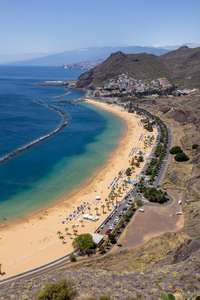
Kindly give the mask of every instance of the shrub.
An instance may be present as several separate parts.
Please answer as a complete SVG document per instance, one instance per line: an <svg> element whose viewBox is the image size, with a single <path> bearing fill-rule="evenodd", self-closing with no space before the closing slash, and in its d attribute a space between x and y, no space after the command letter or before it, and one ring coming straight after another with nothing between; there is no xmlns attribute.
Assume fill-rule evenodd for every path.
<svg viewBox="0 0 200 300"><path fill-rule="evenodd" d="M192 147L192 149L196 149L198 146L198 144L193 144Z"/></svg>
<svg viewBox="0 0 200 300"><path fill-rule="evenodd" d="M53 299L58 300L66 300L75 299L73 298L77 295L77 291L75 287L75 284L73 280L68 280L64 278L55 283L53 283L46 286L45 287L44 291L43 291L37 296L37 300L49 300Z"/></svg>
<svg viewBox="0 0 200 300"><path fill-rule="evenodd" d="M100 295L99 300L110 300L112 299L108 296L101 296Z"/></svg>
<svg viewBox="0 0 200 300"><path fill-rule="evenodd" d="M179 162L184 161L188 161L189 159L189 158L186 154L182 152L183 153L177 153L175 157L176 162L177 161L181 161Z"/></svg>
<svg viewBox="0 0 200 300"><path fill-rule="evenodd" d="M143 206L143 202L141 200L137 200L136 202L137 206Z"/></svg>
<svg viewBox="0 0 200 300"><path fill-rule="evenodd" d="M70 261L72 262L76 261L76 257L74 253L71 253L69 256Z"/></svg>
<svg viewBox="0 0 200 300"><path fill-rule="evenodd" d="M183 151L180 146L174 146L173 149L172 147L170 151L168 151L172 154L175 154L183 152Z"/></svg>

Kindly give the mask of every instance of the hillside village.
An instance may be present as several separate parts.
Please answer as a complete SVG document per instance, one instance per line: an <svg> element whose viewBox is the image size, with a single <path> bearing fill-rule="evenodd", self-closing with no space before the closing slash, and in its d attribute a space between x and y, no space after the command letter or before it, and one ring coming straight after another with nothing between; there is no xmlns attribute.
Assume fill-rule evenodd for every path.
<svg viewBox="0 0 200 300"><path fill-rule="evenodd" d="M175 90L178 86L173 85L165 78L158 78L157 81L153 80L149 83L143 82L142 80L138 80L134 78L130 77L128 73L122 73L115 78L109 79L109 82L105 84L103 88L99 87L96 88L94 92L94 96L97 97L108 97L113 95L115 96L119 96L120 94L124 95L125 94L150 92L155 93L161 92L167 90L165 89L170 89L171 91ZM176 93L184 94L188 94L192 92L196 91L196 89L186 89L182 90L177 90Z"/></svg>

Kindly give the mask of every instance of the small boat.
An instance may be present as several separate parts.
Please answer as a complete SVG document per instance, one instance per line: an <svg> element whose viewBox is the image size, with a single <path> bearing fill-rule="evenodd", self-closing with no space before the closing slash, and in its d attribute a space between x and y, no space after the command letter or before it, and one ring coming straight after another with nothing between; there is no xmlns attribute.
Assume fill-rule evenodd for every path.
<svg viewBox="0 0 200 300"><path fill-rule="evenodd" d="M5 218L3 218L3 220L8 220Z"/></svg>

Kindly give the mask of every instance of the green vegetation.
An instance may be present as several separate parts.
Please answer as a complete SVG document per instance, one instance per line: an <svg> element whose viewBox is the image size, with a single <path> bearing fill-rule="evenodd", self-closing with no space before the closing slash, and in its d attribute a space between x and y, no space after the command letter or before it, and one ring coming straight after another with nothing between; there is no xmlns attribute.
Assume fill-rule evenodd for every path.
<svg viewBox="0 0 200 300"><path fill-rule="evenodd" d="M85 253L90 253L90 249L91 250L96 248L96 246L91 235L89 234L81 234L77 237L76 237L72 244L73 248L78 250L82 253L87 252Z"/></svg>
<svg viewBox="0 0 200 300"><path fill-rule="evenodd" d="M183 151L180 146L176 146L170 149L172 150L168 151L172 154L176 154L177 155L173 158L177 161L180 162L184 161L188 161L189 159L189 158Z"/></svg>
<svg viewBox="0 0 200 300"><path fill-rule="evenodd" d="M158 190L154 187L146 187L143 182L144 181L142 178L138 184L138 188L141 193L143 193L144 197L150 201L150 202L163 203L167 201L167 198L168 194L160 189Z"/></svg>
<svg viewBox="0 0 200 300"><path fill-rule="evenodd" d="M136 202L137 206L143 206L143 202L141 200L137 200Z"/></svg>
<svg viewBox="0 0 200 300"><path fill-rule="evenodd" d="M175 160L179 162L186 161L190 160L189 159L189 158L184 152L182 153L177 153L175 157Z"/></svg>
<svg viewBox="0 0 200 300"><path fill-rule="evenodd" d="M108 238L113 245L116 241L116 238L115 234L111 233L109 233Z"/></svg>
<svg viewBox="0 0 200 300"><path fill-rule="evenodd" d="M168 295L164 292L162 290L161 295L163 300L175 300L175 296L171 293L168 293ZM200 300L200 296L198 296L194 299L199 300ZM188 299L191 300L192 300L192 299L194 295L194 294Z"/></svg>
<svg viewBox="0 0 200 300"><path fill-rule="evenodd" d="M128 167L125 173L128 177L129 176L131 175L131 169L129 168Z"/></svg>
<svg viewBox="0 0 200 300"><path fill-rule="evenodd" d="M71 253L69 256L69 258L71 262L75 262L76 261L76 257L74 253Z"/></svg>
<svg viewBox="0 0 200 300"><path fill-rule="evenodd" d="M75 297L77 294L77 292L74 281L72 280L68 280L64 278L55 283L53 283L46 286L45 287L44 291L43 291L37 296L37 300L53 300L51 299L58 300L66 300L75 299Z"/></svg>
<svg viewBox="0 0 200 300"><path fill-rule="evenodd" d="M198 145L199 144L193 144L192 147L192 149L197 149Z"/></svg>
<svg viewBox="0 0 200 300"><path fill-rule="evenodd" d="M172 154L182 153L183 151L180 146L173 146L175 147L171 148L169 152Z"/></svg>

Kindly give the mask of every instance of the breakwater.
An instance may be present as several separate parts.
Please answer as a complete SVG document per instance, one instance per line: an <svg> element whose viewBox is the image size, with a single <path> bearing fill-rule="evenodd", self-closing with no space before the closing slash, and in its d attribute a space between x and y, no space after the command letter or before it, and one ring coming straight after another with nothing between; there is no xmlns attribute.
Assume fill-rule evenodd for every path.
<svg viewBox="0 0 200 300"><path fill-rule="evenodd" d="M53 97L50 99L54 99L58 98L63 97L70 94L72 92L70 91L67 93L59 96Z"/></svg>
<svg viewBox="0 0 200 300"><path fill-rule="evenodd" d="M0 159L0 163L2 163L12 158L18 154L19 153L28 149L42 141L48 138L57 133L61 130L66 126L68 122L68 118L66 114L58 109L44 103L40 101L36 100L34 101L36 102L47 107L56 111L63 117L63 121L61 125L55 130L48 134L40 138L35 140L24 146L19 148L11 153L1 158Z"/></svg>

